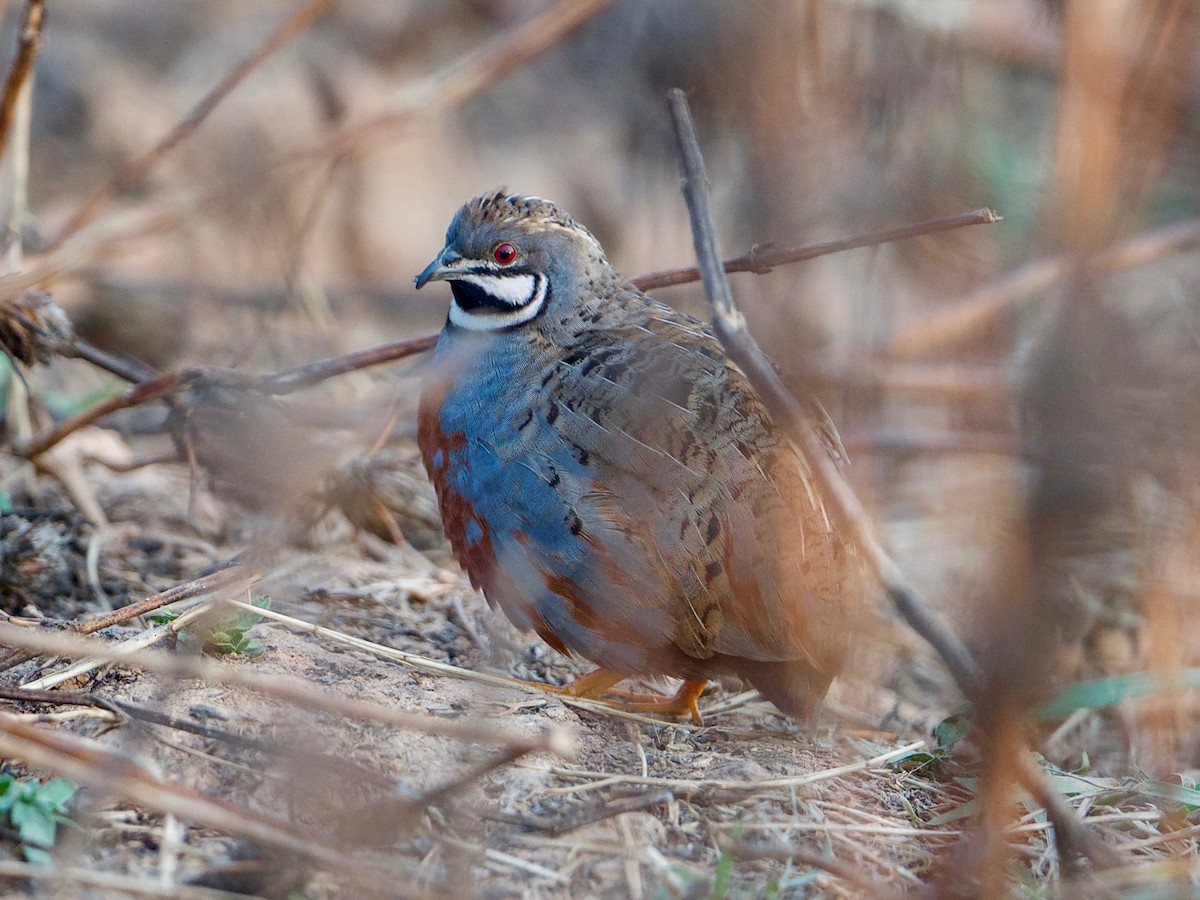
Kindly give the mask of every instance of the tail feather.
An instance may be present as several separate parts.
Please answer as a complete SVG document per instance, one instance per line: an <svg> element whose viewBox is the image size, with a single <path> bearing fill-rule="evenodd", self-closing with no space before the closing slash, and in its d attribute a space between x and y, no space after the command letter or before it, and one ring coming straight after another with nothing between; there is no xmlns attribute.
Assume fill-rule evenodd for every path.
<svg viewBox="0 0 1200 900"><path fill-rule="evenodd" d="M744 662L738 674L750 682L764 697L783 712L801 722L808 721L816 714L834 676L818 669L806 660L791 660L774 662Z"/></svg>

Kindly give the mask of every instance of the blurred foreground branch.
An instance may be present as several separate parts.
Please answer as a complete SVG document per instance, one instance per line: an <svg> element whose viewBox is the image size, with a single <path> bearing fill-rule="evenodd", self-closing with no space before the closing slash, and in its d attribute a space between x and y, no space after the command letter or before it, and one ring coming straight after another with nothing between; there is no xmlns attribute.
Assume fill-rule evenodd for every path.
<svg viewBox="0 0 1200 900"><path fill-rule="evenodd" d="M132 759L123 751L114 751L74 735L38 728L10 714L0 713L0 753L6 757L36 761L38 765L82 783L91 784L99 790L232 834L243 835L263 844L297 853L338 870L348 865L343 853L326 843L321 835L301 829L284 820L198 792L181 784L167 781Z"/></svg>
<svg viewBox="0 0 1200 900"><path fill-rule="evenodd" d="M736 306L720 258L715 226L709 208L707 175L684 92L675 88L670 93L670 107L684 172L683 189L692 224L694 242L712 313L714 330L724 346L757 387L774 417L782 423L805 457L819 492L828 502L837 526L849 535L879 579L900 616L937 651L968 700L982 709L986 686L979 668L965 647L939 617L921 599L876 536L870 517L821 444L820 439L796 397L787 389L747 328L745 319ZM1055 835L1063 860L1085 855L1099 865L1107 862L1107 853L1075 817L1063 798L1052 788L1025 748L1020 748L1017 776L1041 803L1055 825Z"/></svg>
<svg viewBox="0 0 1200 900"><path fill-rule="evenodd" d="M572 752L572 743L566 731L558 728L527 736L507 735L492 722L442 718L436 715L408 712L367 700L329 693L316 685L298 678L261 674L249 668L236 667L203 658L145 649L129 649L107 641L39 628L26 628L0 623L0 643L41 654L112 661L141 668L174 678L197 678L207 683L235 686L307 709L358 720L417 730L427 734L528 752L545 752L566 757Z"/></svg>

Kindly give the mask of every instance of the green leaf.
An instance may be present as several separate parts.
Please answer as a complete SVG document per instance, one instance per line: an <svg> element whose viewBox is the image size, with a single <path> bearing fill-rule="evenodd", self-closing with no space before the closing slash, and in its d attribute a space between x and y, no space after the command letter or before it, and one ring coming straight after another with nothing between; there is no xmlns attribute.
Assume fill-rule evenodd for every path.
<svg viewBox="0 0 1200 900"><path fill-rule="evenodd" d="M179 613L169 609L164 609L146 616L148 620L156 624L167 624L179 618Z"/></svg>
<svg viewBox="0 0 1200 900"><path fill-rule="evenodd" d="M188 653L207 652L220 655L232 653L254 657L261 656L265 651L264 645L247 635L248 631L264 618L260 614L238 608L214 620L197 622L184 628L177 637L177 652ZM269 608L270 600L266 595L251 599L251 605L261 609Z"/></svg>
<svg viewBox="0 0 1200 900"><path fill-rule="evenodd" d="M1137 673L1096 679L1066 686L1055 696L1031 710L1030 715L1036 722L1065 718L1078 709L1099 709L1115 705L1125 700L1148 695L1175 688L1200 689L1200 667L1182 670L1175 678L1149 673Z"/></svg>
<svg viewBox="0 0 1200 900"><path fill-rule="evenodd" d="M19 793L15 785L15 778L7 773L0 776L0 814L6 813L16 801Z"/></svg>
<svg viewBox="0 0 1200 900"><path fill-rule="evenodd" d="M78 789L77 785L68 779L62 778L56 778L49 781L38 790L34 801L48 812L57 813L65 812L67 803Z"/></svg>
<svg viewBox="0 0 1200 900"><path fill-rule="evenodd" d="M262 656L266 652L266 647L260 641L255 638L246 637L243 646L238 652L251 658L257 658Z"/></svg>
<svg viewBox="0 0 1200 900"><path fill-rule="evenodd" d="M23 841L38 845L53 846L56 828L56 822L52 814L46 812L34 803L18 803L11 809L10 820Z"/></svg>
<svg viewBox="0 0 1200 900"><path fill-rule="evenodd" d="M54 391L48 391L42 396L42 400L55 418L70 418L122 392L127 387L123 382L115 380L86 394L76 397Z"/></svg>
<svg viewBox="0 0 1200 900"><path fill-rule="evenodd" d="M47 850L26 845L22 845L19 849L27 862L40 865L50 865L52 861L51 855Z"/></svg>
<svg viewBox="0 0 1200 900"><path fill-rule="evenodd" d="M935 728L933 734L937 743L937 749L943 753L948 752L960 741L968 735L970 728L970 720L963 714L954 714L942 720Z"/></svg>
<svg viewBox="0 0 1200 900"><path fill-rule="evenodd" d="M1193 810L1200 809L1200 790L1179 785L1170 782L1156 781L1151 780L1136 784L1134 788L1138 793L1149 796L1176 801Z"/></svg>
<svg viewBox="0 0 1200 900"><path fill-rule="evenodd" d="M727 852L723 852L719 858L715 869L714 880L711 887L710 896L719 900L728 896L733 867L733 857Z"/></svg>
<svg viewBox="0 0 1200 900"><path fill-rule="evenodd" d="M925 824L930 827L936 827L974 815L978 810L980 804L978 798L972 798L946 812L929 819Z"/></svg>

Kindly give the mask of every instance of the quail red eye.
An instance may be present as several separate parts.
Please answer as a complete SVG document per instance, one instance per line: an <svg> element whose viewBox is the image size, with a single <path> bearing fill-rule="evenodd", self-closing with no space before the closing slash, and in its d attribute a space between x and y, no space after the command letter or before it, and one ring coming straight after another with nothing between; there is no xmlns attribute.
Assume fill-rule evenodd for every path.
<svg viewBox="0 0 1200 900"><path fill-rule="evenodd" d="M510 243L505 242L497 245L493 251L493 257L498 264L507 265L511 263L516 259L517 251L516 247Z"/></svg>

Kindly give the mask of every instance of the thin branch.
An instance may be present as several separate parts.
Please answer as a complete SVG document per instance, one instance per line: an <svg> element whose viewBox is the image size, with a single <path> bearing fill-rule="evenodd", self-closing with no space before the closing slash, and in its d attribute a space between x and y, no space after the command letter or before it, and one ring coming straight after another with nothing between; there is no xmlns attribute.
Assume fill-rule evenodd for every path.
<svg viewBox="0 0 1200 900"><path fill-rule="evenodd" d="M44 0L28 0L18 45L18 52L7 77L0 100L0 159L4 156L20 93L28 79L41 46L41 35L44 18Z"/></svg>
<svg viewBox="0 0 1200 900"><path fill-rule="evenodd" d="M869 516L828 455L798 400L788 391L746 327L745 319L737 308L722 267L715 226L709 208L707 176L684 92L677 89L670 91L670 108L681 154L684 177L683 189L691 220L695 246L713 316L713 329L734 361L738 363L756 386L771 412L795 442L809 466L818 494L824 498L836 524L858 549L877 576L900 616L937 651L966 697L979 707L984 694L983 678L969 652L935 612L923 602L877 538ZM1044 808L1053 821L1061 855L1086 852L1097 864L1108 863L1105 852L1058 797L1037 765L1021 765L1020 778L1036 797L1045 798Z"/></svg>
<svg viewBox="0 0 1200 900"><path fill-rule="evenodd" d="M196 385L203 375L202 370L189 369L177 372L165 373L135 385L120 394L115 395L60 423L42 434L11 449L14 454L29 459L34 458L45 452L73 433L118 410L129 408L169 396Z"/></svg>
<svg viewBox="0 0 1200 900"><path fill-rule="evenodd" d="M981 685L980 675L968 652L937 616L920 601L876 536L869 516L837 469L798 400L786 388L748 330L745 319L734 303L731 290L720 263L719 247L708 201L708 185L703 160L683 92L676 89L670 93L670 106L683 161L685 196L691 218L696 252L713 313L713 328L722 344L758 388L774 417L781 423L796 442L809 465L819 494L825 498L841 530L860 550L885 587L904 619L934 646L968 696L977 696Z"/></svg>
<svg viewBox="0 0 1200 900"><path fill-rule="evenodd" d="M270 394L281 395L314 385L335 376L389 362L393 362L432 349L438 341L437 333L414 338L392 342L363 350L315 361L292 369L262 377L260 389Z"/></svg>
<svg viewBox="0 0 1200 900"><path fill-rule="evenodd" d="M286 395L342 374L401 359L430 349L436 344L437 334L393 342L364 350L322 359L282 372L253 375L218 367L196 367L154 375L58 424L42 434L12 448L12 454L30 459L41 455L71 434L117 411L173 396L187 390L216 387L278 395ZM133 375L141 363L136 360L124 369L124 374ZM116 366L104 365L110 371L116 371ZM156 371L146 365L147 374Z"/></svg>
<svg viewBox="0 0 1200 900"><path fill-rule="evenodd" d="M77 633L85 635L94 633L125 622L175 602L194 598L229 586L243 580L254 579L254 573L245 566L234 564L207 575L195 579L115 610L107 614L84 621L76 628Z"/></svg>
<svg viewBox="0 0 1200 900"><path fill-rule="evenodd" d="M751 272L765 275L775 267L795 263L838 252L903 240L913 237L980 224L992 224L1002 221L1002 217L986 207L972 211L939 217L915 223L823 242L809 243L787 248L776 248L773 244L757 245L744 255L727 259L723 263L725 273ZM699 268L694 266L656 272L640 276L632 280L634 285L646 292L660 288L698 281L701 277Z"/></svg>
<svg viewBox="0 0 1200 900"><path fill-rule="evenodd" d="M184 583L113 611L80 623L75 630L78 634L90 634L127 621L173 603L203 595L251 577L252 573L241 565L231 565L215 572ZM37 656L36 652L13 647L0 657L0 671L7 670Z"/></svg>
<svg viewBox="0 0 1200 900"><path fill-rule="evenodd" d="M268 58L302 34L335 6L338 0L309 0L280 25L260 46L242 60L197 103L195 107L152 148L130 161L107 182L96 189L87 197L45 248L48 253L93 220L103 206L119 194L140 182L165 155L195 132L222 101Z"/></svg>
<svg viewBox="0 0 1200 900"><path fill-rule="evenodd" d="M1147 232L1124 241L1093 257L1081 260L1071 256L1053 257L1032 262L1001 278L974 291L953 307L926 317L899 330L891 340L888 353L891 358L901 359L925 355L970 339L991 326L1005 313L1059 282L1081 267L1085 275L1105 275L1153 263L1168 257L1200 248L1200 219L1190 219Z"/></svg>
<svg viewBox="0 0 1200 900"><path fill-rule="evenodd" d="M64 350L64 355L84 360L130 383L140 383L151 379L161 374L157 369L137 358L126 354L114 354L97 347L74 335L70 347Z"/></svg>

